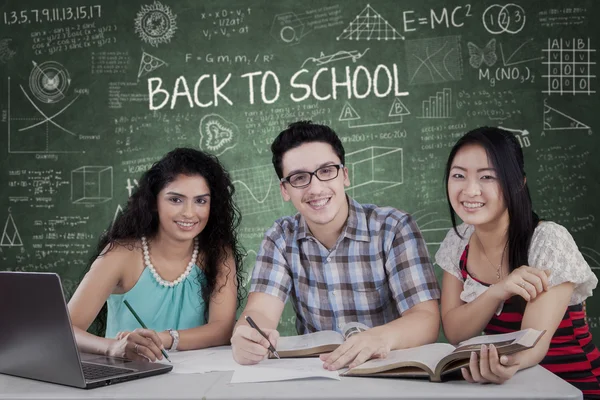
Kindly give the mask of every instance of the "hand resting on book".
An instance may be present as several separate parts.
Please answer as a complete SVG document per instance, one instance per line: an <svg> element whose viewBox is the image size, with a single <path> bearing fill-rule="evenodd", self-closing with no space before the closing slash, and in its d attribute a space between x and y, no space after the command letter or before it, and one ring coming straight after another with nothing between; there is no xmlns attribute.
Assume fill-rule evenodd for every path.
<svg viewBox="0 0 600 400"><path fill-rule="evenodd" d="M383 337L372 330L368 330L353 335L347 339L344 343L331 353L321 355L320 359L324 362L323 367L331 371L340 369L347 366L350 368L357 366L372 358L385 358L390 352L390 345L385 341Z"/></svg>

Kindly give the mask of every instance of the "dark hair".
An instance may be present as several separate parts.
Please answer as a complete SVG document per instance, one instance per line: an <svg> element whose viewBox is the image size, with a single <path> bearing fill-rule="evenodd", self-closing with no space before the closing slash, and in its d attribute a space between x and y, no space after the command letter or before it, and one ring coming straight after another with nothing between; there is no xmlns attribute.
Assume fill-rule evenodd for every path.
<svg viewBox="0 0 600 400"><path fill-rule="evenodd" d="M280 179L283 178L283 173L282 160L285 153L291 149L298 147L304 143L315 142L323 142L331 145L334 151L339 158L341 163L345 164L345 151L339 138L335 132L328 126L318 124L314 124L310 121L300 121L289 124L287 129L283 130L276 138L271 145L272 157L272 161L277 174Z"/></svg>
<svg viewBox="0 0 600 400"><path fill-rule="evenodd" d="M118 244L132 249L139 244L141 236L152 237L158 232L159 220L157 208L157 196L162 189L179 175L195 176L200 175L205 179L211 192L210 215L206 226L198 236L200 252L204 254L202 266L206 277L206 283L200 280L201 294L207 305L212 294L222 288L216 288L217 267L232 254L235 265L225 265L230 270L227 274L228 280L233 269L237 282L237 299L239 308L245 295L245 288L243 282L243 249L238 240L236 230L241 221L241 215L233 199L235 189L228 173L215 156L190 148L175 148L143 174L123 211L101 237L91 262L101 255L111 250ZM96 331L105 328L102 320L96 322ZM205 317L208 318L208 306L205 311Z"/></svg>
<svg viewBox="0 0 600 400"><path fill-rule="evenodd" d="M490 163L496 170L504 202L507 208L509 217L508 240L508 258L510 272L522 265L528 265L528 251L535 228L540 219L532 208L531 196L525 180L524 160L522 150L514 134L506 130L494 127L482 127L471 130L459 139L450 152L445 171L445 180L446 194L450 210L452 224L456 233L461 236L457 229L456 215L451 205L448 193L448 182L451 166L457 152L466 145L479 145L485 149Z"/></svg>

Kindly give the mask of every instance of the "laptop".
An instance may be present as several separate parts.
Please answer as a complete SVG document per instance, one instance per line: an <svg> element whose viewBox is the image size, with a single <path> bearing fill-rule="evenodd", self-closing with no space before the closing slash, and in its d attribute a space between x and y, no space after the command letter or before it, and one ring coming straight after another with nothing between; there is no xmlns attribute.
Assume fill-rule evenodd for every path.
<svg viewBox="0 0 600 400"><path fill-rule="evenodd" d="M59 384L88 389L151 376L172 371L172 365L136 361L93 354L79 353L73 331L59 276L54 273L0 271L0 361L0 373Z"/></svg>

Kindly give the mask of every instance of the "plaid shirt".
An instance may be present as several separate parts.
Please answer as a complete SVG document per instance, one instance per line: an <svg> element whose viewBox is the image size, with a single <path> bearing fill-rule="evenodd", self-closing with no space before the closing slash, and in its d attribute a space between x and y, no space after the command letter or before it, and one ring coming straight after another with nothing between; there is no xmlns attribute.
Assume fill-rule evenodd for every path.
<svg viewBox="0 0 600 400"><path fill-rule="evenodd" d="M290 294L297 317L296 326L298 335L323 330L335 330L339 332L345 323L357 321L373 327L389 323L418 303L440 298L439 287L423 237L411 216L393 208L380 208L373 205L362 205L349 198L349 216L342 233L331 250L327 249L311 235L305 220L299 214L279 219L266 233L257 256L257 261L252 274L251 292L261 292L275 296L285 302Z"/></svg>

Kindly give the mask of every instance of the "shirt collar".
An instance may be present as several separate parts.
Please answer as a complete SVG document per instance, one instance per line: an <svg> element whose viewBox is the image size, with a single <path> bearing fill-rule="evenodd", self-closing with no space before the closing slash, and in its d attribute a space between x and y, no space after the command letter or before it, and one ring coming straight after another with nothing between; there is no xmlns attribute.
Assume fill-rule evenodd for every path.
<svg viewBox="0 0 600 400"><path fill-rule="evenodd" d="M352 240L359 241L370 242L370 238L368 228L366 215L362 205L346 195L348 203L349 214L342 232L341 236L346 237ZM313 237L305 219L302 215L298 214L299 217L297 233L296 237L298 241L309 237Z"/></svg>

